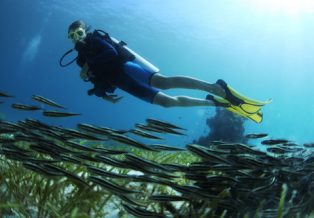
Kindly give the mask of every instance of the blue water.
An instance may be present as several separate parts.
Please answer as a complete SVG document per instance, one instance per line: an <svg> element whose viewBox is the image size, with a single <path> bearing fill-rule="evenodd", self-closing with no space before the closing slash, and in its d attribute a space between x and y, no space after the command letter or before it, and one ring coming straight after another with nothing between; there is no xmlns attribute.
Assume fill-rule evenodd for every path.
<svg viewBox="0 0 314 218"><path fill-rule="evenodd" d="M143 102L121 91L116 93L124 97L120 103L112 104L94 96L90 97L86 93L92 86L79 78L79 67L74 64L66 68L59 67L58 62L61 55L73 46L67 38L67 29L69 24L78 19L82 19L97 29L103 29L116 38L125 40L130 47L155 65L166 75L186 75L213 82L221 77L239 91L253 98L264 100L272 97L274 102L264 107L264 120L262 124L256 124L250 121L245 124L247 132L265 132L276 138L286 138L300 142L314 141L313 129L314 105L313 98L314 70L314 5L310 1L276 0L218 0L214 1L198 0L193 1L183 0L160 1L154 0L92 0L88 1L74 0L34 0L30 1L12 0L1 0L0 5L0 25L2 29L0 36L1 65L0 82L0 89L17 96L0 105L0 112L6 113L6 118L14 121L31 117L55 125L74 127L76 123L83 122L92 124L124 129L133 128L135 123L143 123L147 117L151 117L172 122L188 129L187 137L171 137L168 142L177 145L187 143L206 133L206 119L214 115L216 109L203 107L185 108L163 108ZM59 119L43 117L40 112L22 112L11 109L10 103L33 103L30 97L35 93L49 98L67 107L70 112L82 113L83 116ZM180 94L203 98L207 93L188 90L170 90L166 93L174 95Z"/></svg>

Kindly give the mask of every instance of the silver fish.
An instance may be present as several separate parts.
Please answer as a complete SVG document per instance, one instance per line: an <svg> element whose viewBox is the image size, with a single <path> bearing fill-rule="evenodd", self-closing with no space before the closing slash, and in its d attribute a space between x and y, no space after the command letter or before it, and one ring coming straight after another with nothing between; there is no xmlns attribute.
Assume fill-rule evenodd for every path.
<svg viewBox="0 0 314 218"><path fill-rule="evenodd" d="M175 147L162 144L150 144L149 146L155 150L164 151L182 151L186 149L183 148Z"/></svg>
<svg viewBox="0 0 314 218"><path fill-rule="evenodd" d="M31 157L27 154L29 153L25 153L22 151L18 150L14 148L12 148L2 147L0 150L0 154L4 154L6 157L7 158L13 160L22 161L29 158Z"/></svg>
<svg viewBox="0 0 314 218"><path fill-rule="evenodd" d="M124 154L128 153L128 151L118 150L114 150L102 148L94 148L94 150L100 154L109 155L107 154L113 155L117 155Z"/></svg>
<svg viewBox="0 0 314 218"><path fill-rule="evenodd" d="M32 119L28 119L30 118L26 119L25 120L24 122L29 125L33 127L35 129L53 129L53 127L38 120Z"/></svg>
<svg viewBox="0 0 314 218"><path fill-rule="evenodd" d="M90 152L96 152L98 151L92 148L88 147L87 147L75 142L69 141L65 141L67 142L64 142L66 146L79 150Z"/></svg>
<svg viewBox="0 0 314 218"><path fill-rule="evenodd" d="M190 199L186 197L175 195L151 195L150 197L149 195L149 200L162 202L166 202L181 201L190 201Z"/></svg>
<svg viewBox="0 0 314 218"><path fill-rule="evenodd" d="M64 173L62 174L68 178L68 179L74 183L79 186L89 186L88 183L83 180L83 179L72 173L68 172L60 167L54 166L56 165L48 164L42 164L42 166L44 169L58 173Z"/></svg>
<svg viewBox="0 0 314 218"><path fill-rule="evenodd" d="M49 99L39 95L33 95L32 98L32 100L39 101L37 102L43 103L47 105L63 109L67 109L66 108L55 102Z"/></svg>
<svg viewBox="0 0 314 218"><path fill-rule="evenodd" d="M43 115L49 117L53 117L62 118L64 117L77 116L82 114L73 113L65 112L53 111L49 111L45 110L47 111L43 111Z"/></svg>
<svg viewBox="0 0 314 218"><path fill-rule="evenodd" d="M244 137L251 139L254 139L263 138L268 136L268 134L264 133L253 134L252 132L252 134L248 134Z"/></svg>
<svg viewBox="0 0 314 218"><path fill-rule="evenodd" d="M293 149L292 151L290 150L284 149L286 148L276 147L269 147L268 146L267 151L275 154L284 154L289 152L293 152Z"/></svg>
<svg viewBox="0 0 314 218"><path fill-rule="evenodd" d="M161 121L156 119L151 118L147 118L146 121L147 123L159 126L166 127L172 129L187 130L183 128L182 128L168 122Z"/></svg>
<svg viewBox="0 0 314 218"><path fill-rule="evenodd" d="M269 179L268 180L266 185L258 187L252 190L252 192L257 192L264 191L270 188L275 184L277 180L275 176L273 177L272 177Z"/></svg>
<svg viewBox="0 0 314 218"><path fill-rule="evenodd" d="M152 135L141 130L137 129L133 129L129 131L131 133L145 138L152 139L161 140L162 138Z"/></svg>
<svg viewBox="0 0 314 218"><path fill-rule="evenodd" d="M137 201L135 201L127 196L128 195L121 194L116 195L122 200L125 202L127 202L127 203L135 206L144 207L147 205L145 204L140 202L140 203Z"/></svg>
<svg viewBox="0 0 314 218"><path fill-rule="evenodd" d="M49 177L53 177L57 176L58 177L63 176L63 173L58 172L54 171L50 171L45 169L41 166L38 164L30 162L23 162L23 166L26 168L35 172L43 175Z"/></svg>
<svg viewBox="0 0 314 218"><path fill-rule="evenodd" d="M217 155L213 154L209 152L202 146L194 144L188 144L187 147L187 149L201 157L205 159L210 159L218 162L219 163L225 163L229 164L229 161L226 160Z"/></svg>
<svg viewBox="0 0 314 218"><path fill-rule="evenodd" d="M148 150L153 151L155 150L146 145L140 142L135 141L135 140L123 135L112 133L114 134L111 134L110 138L114 140L122 143L128 145L133 146L138 148Z"/></svg>
<svg viewBox="0 0 314 218"><path fill-rule="evenodd" d="M65 153L76 154L79 152L76 152L67 148L63 146L61 146L51 141L43 141L39 143L41 144L40 145L46 148L49 148L55 151L61 153Z"/></svg>
<svg viewBox="0 0 314 218"><path fill-rule="evenodd" d="M23 128L17 124L12 122L6 121L0 121L0 128L7 129L5 130L10 130L18 132L18 131L22 131L25 129Z"/></svg>
<svg viewBox="0 0 314 218"><path fill-rule="evenodd" d="M133 161L147 167L154 168L166 171L168 171L168 168L165 167L160 164L156 163L152 161L146 160L142 158L138 157L133 154L126 154L125 156L127 160Z"/></svg>
<svg viewBox="0 0 314 218"><path fill-rule="evenodd" d="M80 139L93 140L99 140L97 141L101 140L101 139L95 136L81 132L78 131L73 129L65 129L64 128L63 133L66 135L70 136L74 138Z"/></svg>
<svg viewBox="0 0 314 218"><path fill-rule="evenodd" d="M131 177L133 176L122 174L120 174L112 172L107 171L103 169L98 168L93 166L89 166L88 168L87 166L88 171L94 174L96 174L100 176L108 177L112 178L129 179L133 178Z"/></svg>
<svg viewBox="0 0 314 218"><path fill-rule="evenodd" d="M275 145L288 143L291 141L284 139L272 139L268 140L265 140L261 142L263 145Z"/></svg>
<svg viewBox="0 0 314 218"><path fill-rule="evenodd" d="M97 184L111 192L118 194L128 194L139 193L139 191L127 189L112 182L108 182L110 181L97 177L93 176L91 176L90 175L89 180Z"/></svg>
<svg viewBox="0 0 314 218"><path fill-rule="evenodd" d="M135 125L136 127L137 128L144 131L154 132L161 133L165 133L161 130L159 130L155 128L153 128L149 126L141 124L137 124Z"/></svg>
<svg viewBox="0 0 314 218"><path fill-rule="evenodd" d="M59 154L59 156L57 158L61 159L60 160L72 163L83 166L88 166L88 164L84 163L79 159L72 156L71 156L64 154Z"/></svg>
<svg viewBox="0 0 314 218"><path fill-rule="evenodd" d="M112 157L109 157L101 155L96 155L95 158L101 162L102 162L109 165L116 167L123 168L129 168L129 166L125 163L119 160Z"/></svg>
<svg viewBox="0 0 314 218"><path fill-rule="evenodd" d="M80 159L89 161L94 162L100 162L100 161L92 156L91 156L84 154L75 154L75 157L80 158Z"/></svg>
<svg viewBox="0 0 314 218"><path fill-rule="evenodd" d="M307 143L303 144L304 147L309 148L314 148L314 143Z"/></svg>
<svg viewBox="0 0 314 218"><path fill-rule="evenodd" d="M31 145L29 146L31 150L47 155L50 155L51 157L58 158L59 154L58 152L48 147L44 147L39 145Z"/></svg>
<svg viewBox="0 0 314 218"><path fill-rule="evenodd" d="M161 131L163 133L173 134L176 135L186 135L182 133L168 127L156 125L157 124L148 124L148 128L149 127L153 130L157 131Z"/></svg>
<svg viewBox="0 0 314 218"><path fill-rule="evenodd" d="M5 97L9 98L10 97L15 97L7 93L0 91L0 97Z"/></svg>
<svg viewBox="0 0 314 218"><path fill-rule="evenodd" d="M143 218L163 218L167 217L162 214L157 213L153 212L150 211L139 207L135 207L128 204L122 203L123 208L128 212L136 217Z"/></svg>
<svg viewBox="0 0 314 218"><path fill-rule="evenodd" d="M81 130L82 130L92 133L96 134L103 135L107 136L110 135L109 131L105 129L98 127L88 124L83 123L79 123L78 125L77 123L77 127Z"/></svg>
<svg viewBox="0 0 314 218"><path fill-rule="evenodd" d="M178 178L178 176L176 175L167 173L163 171L157 170L153 168L146 166L148 165L143 165L142 163L128 160L126 158L123 163L127 166L128 166L127 168L133 169L137 171L141 171L142 172L150 175L154 175L160 177L168 179Z"/></svg>
<svg viewBox="0 0 314 218"><path fill-rule="evenodd" d="M36 106L32 105L28 105L24 104L14 103L15 104L11 104L11 107L18 110L31 111L40 110L43 108Z"/></svg>

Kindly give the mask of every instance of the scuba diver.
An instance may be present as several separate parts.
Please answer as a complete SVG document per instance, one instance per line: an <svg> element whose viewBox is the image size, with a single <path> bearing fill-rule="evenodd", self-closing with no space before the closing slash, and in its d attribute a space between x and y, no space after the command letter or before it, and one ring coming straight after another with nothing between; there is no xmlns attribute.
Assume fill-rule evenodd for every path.
<svg viewBox="0 0 314 218"><path fill-rule="evenodd" d="M77 64L81 67L80 76L83 80L93 83L94 87L88 91L88 95L95 95L113 103L119 102L123 98L113 94L116 88L118 88L130 94L147 102L168 108L173 107L210 106L224 107L228 110L241 116L252 120L257 123L261 123L263 116L261 110L262 106L271 102L271 100L263 102L250 99L240 94L232 88L224 81L220 79L213 84L195 78L184 76L173 76L169 77L161 74L157 68L142 57L127 47L125 42L116 40L107 33L101 30L90 31L90 29L82 20L77 20L70 25L68 29L68 38L74 43L75 47L64 54L60 60L60 65L64 67L72 63L76 60ZM180 88L200 90L210 93L203 99L195 98L187 96L170 96L161 91L175 88ZM74 50L78 51L78 56L67 64L62 63L64 57Z"/></svg>

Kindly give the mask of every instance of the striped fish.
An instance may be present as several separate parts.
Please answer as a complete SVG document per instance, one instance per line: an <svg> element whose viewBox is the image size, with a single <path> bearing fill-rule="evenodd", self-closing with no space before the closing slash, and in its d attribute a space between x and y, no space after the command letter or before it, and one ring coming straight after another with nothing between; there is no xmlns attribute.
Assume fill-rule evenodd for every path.
<svg viewBox="0 0 314 218"><path fill-rule="evenodd" d="M56 176L63 176L63 173L58 172L54 171L50 171L46 169L45 169L39 164L34 163L27 161L28 162L23 162L23 166L28 169L40 174L44 175L45 176L51 177Z"/></svg>
<svg viewBox="0 0 314 218"><path fill-rule="evenodd" d="M43 111L43 115L49 117L56 117L60 118L64 117L77 116L82 114L72 113L67 112L51 111Z"/></svg>
<svg viewBox="0 0 314 218"><path fill-rule="evenodd" d="M109 165L116 167L123 168L129 168L129 166L125 163L119 160L112 157L109 157L101 155L96 155L95 158L101 162L102 162Z"/></svg>
<svg viewBox="0 0 314 218"><path fill-rule="evenodd" d="M168 128L172 129L187 130L183 128L182 128L170 123L154 119L150 118L147 118L146 121L147 123L159 126Z"/></svg>
<svg viewBox="0 0 314 218"><path fill-rule="evenodd" d="M129 132L136 135L146 138L151 139L161 140L162 138L152 135L141 130L137 129L132 129L134 130L130 130Z"/></svg>
<svg viewBox="0 0 314 218"><path fill-rule="evenodd" d="M68 178L68 179L74 183L79 186L89 186L87 182L86 183L83 179L76 175L72 173L68 172L62 168L60 167L58 167L52 164L42 164L42 167L47 170L58 173L64 173L62 174Z"/></svg>
<svg viewBox="0 0 314 218"><path fill-rule="evenodd" d="M124 174L120 174L112 172L107 171L103 169L91 166L90 166L86 168L89 170L88 171L94 174L96 174L100 176L112 178L128 179L132 178L132 176Z"/></svg>
<svg viewBox="0 0 314 218"><path fill-rule="evenodd" d="M49 99L39 95L33 95L32 98L32 100L39 101L37 102L43 103L47 105L63 109L67 109L66 108L55 102Z"/></svg>
<svg viewBox="0 0 314 218"><path fill-rule="evenodd" d="M145 207L146 205L146 204L141 202L135 201L127 196L127 195L120 194L116 196L120 197L119 198L125 202L126 202L133 205L141 207Z"/></svg>
<svg viewBox="0 0 314 218"><path fill-rule="evenodd" d="M183 201L190 201L190 199L186 197L175 195L153 195L149 196L149 199L155 201L164 202Z"/></svg>
<svg viewBox="0 0 314 218"><path fill-rule="evenodd" d="M162 144L153 144L149 145L149 146L156 150L163 151L181 151L185 150L184 148L174 147Z"/></svg>
<svg viewBox="0 0 314 218"><path fill-rule="evenodd" d="M106 127L101 127L95 126L88 124L83 123L79 123L78 125L77 123L77 127L82 130L93 133L107 136L113 133L118 134L124 134L128 132L124 130L118 130Z"/></svg>
<svg viewBox="0 0 314 218"><path fill-rule="evenodd" d="M92 148L81 145L78 143L70 141L66 141L68 142L65 142L65 145L72 148L83 151L92 152L96 152L98 151Z"/></svg>
<svg viewBox="0 0 314 218"><path fill-rule="evenodd" d="M32 105L28 105L24 104L14 103L15 104L11 104L11 107L18 110L31 111L40 110L43 108L36 106Z"/></svg>
<svg viewBox="0 0 314 218"><path fill-rule="evenodd" d="M161 130L159 130L146 125L141 124L137 124L135 125L136 127L137 128L141 130L150 132L165 133Z"/></svg>
<svg viewBox="0 0 314 218"><path fill-rule="evenodd" d="M154 124L148 124L148 127L153 130L159 132L172 134L177 135L186 135L173 129L165 126L162 126Z"/></svg>
<svg viewBox="0 0 314 218"><path fill-rule="evenodd" d="M133 154L126 154L125 156L127 160L132 161L133 161L146 167L153 168L155 168L166 171L169 171L168 168L165 167L160 164L156 163L152 161L146 160L140 157L138 157Z"/></svg>
<svg viewBox="0 0 314 218"><path fill-rule="evenodd" d="M138 148L148 150L153 151L155 150L151 148L144 144L140 142L138 142L126 136L118 134L114 134L113 132L110 137L111 139L127 145L133 146Z"/></svg>
<svg viewBox="0 0 314 218"><path fill-rule="evenodd" d="M251 139L254 139L263 138L268 136L268 134L264 133L253 134L252 132L252 134L248 134L244 137Z"/></svg>
<svg viewBox="0 0 314 218"><path fill-rule="evenodd" d="M266 145L275 145L288 143L291 141L284 139L271 139L269 140L265 140L261 142L261 144Z"/></svg>
<svg viewBox="0 0 314 218"><path fill-rule="evenodd" d="M15 97L7 93L0 91L0 97L5 97L9 98L10 97Z"/></svg>
<svg viewBox="0 0 314 218"><path fill-rule="evenodd" d="M80 139L93 140L102 140L92 135L86 133L80 132L76 130L72 129L63 129L62 132L66 135L70 136L74 138Z"/></svg>
<svg viewBox="0 0 314 218"><path fill-rule="evenodd" d="M107 180L98 177L92 176L91 175L88 179L96 184L97 184L111 192L118 194L128 194L139 193L139 191L134 190L130 190L116 184Z"/></svg>
<svg viewBox="0 0 314 218"><path fill-rule="evenodd" d="M123 208L128 212L136 217L143 218L163 218L167 217L162 214L157 213L149 211L149 210L144 209L140 207L138 207L132 206L128 204L122 203Z"/></svg>

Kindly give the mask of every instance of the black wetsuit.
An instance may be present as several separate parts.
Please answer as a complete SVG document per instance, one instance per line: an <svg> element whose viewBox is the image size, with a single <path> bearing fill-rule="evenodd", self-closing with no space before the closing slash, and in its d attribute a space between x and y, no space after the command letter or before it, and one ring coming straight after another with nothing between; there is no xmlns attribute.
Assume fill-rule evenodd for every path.
<svg viewBox="0 0 314 218"><path fill-rule="evenodd" d="M144 69L140 66L132 62L124 62L115 48L98 34L94 30L94 33L88 33L85 39L85 43L80 42L76 44L75 48L78 52L77 64L82 67L86 62L89 67L89 80L94 84L94 88L88 92L100 97L106 96L106 93L113 93L117 87L141 99L152 103L155 96L159 90L150 86L150 80L155 72L150 72Z"/></svg>

